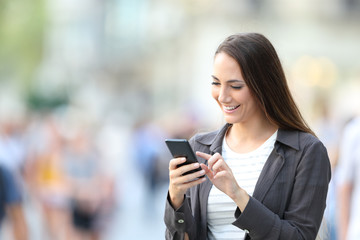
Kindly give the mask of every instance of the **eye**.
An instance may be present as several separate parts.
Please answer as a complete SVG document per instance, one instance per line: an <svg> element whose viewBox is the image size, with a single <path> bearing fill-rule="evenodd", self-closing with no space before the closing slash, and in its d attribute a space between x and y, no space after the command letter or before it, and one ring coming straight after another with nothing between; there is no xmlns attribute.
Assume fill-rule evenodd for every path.
<svg viewBox="0 0 360 240"><path fill-rule="evenodd" d="M211 85L218 86L221 84L218 82L213 81L211 84Z"/></svg>
<svg viewBox="0 0 360 240"><path fill-rule="evenodd" d="M238 90L243 88L243 86L231 86L232 88Z"/></svg>

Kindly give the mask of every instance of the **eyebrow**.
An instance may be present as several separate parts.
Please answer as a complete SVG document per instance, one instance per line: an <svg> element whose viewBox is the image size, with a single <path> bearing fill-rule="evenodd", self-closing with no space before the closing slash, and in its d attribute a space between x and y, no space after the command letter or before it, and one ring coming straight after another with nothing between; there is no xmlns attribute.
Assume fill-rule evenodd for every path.
<svg viewBox="0 0 360 240"><path fill-rule="evenodd" d="M232 79L225 82L229 83L243 83L244 81L244 80L243 80ZM215 80L220 81L218 78L212 75L210 76Z"/></svg>

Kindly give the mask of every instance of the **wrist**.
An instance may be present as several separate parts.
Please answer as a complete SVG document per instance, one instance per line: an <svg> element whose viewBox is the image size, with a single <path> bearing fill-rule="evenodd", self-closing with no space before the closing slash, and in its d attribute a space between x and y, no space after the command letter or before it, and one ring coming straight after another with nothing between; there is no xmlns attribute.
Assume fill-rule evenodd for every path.
<svg viewBox="0 0 360 240"><path fill-rule="evenodd" d="M239 187L240 188L236 191L235 192L233 197L231 197L236 204L239 208L242 213L246 207L246 206L250 199L250 197L247 192L243 189Z"/></svg>
<svg viewBox="0 0 360 240"><path fill-rule="evenodd" d="M169 199L170 203L175 210L177 210L182 204L184 200L184 194L183 194L180 196L174 195L170 193L170 190L169 193Z"/></svg>

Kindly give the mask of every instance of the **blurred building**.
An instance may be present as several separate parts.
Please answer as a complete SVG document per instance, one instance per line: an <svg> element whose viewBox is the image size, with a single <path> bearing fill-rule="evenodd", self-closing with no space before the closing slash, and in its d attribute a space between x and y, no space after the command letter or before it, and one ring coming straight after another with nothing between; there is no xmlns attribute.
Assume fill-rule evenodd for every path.
<svg viewBox="0 0 360 240"><path fill-rule="evenodd" d="M19 1L4 1L1 16L4 27L15 20L16 16L24 16L21 27L12 24L1 32L11 37L12 32L6 29L13 27L19 32L23 29L32 28L38 30L28 31L28 35L17 34L17 44L23 45L22 37L31 37L35 40L22 47L26 49L35 47L36 53L30 53L27 62L20 59L8 62L8 58L12 53L21 56L27 52L15 52L16 46L5 49L12 44L3 45L0 56L1 66L9 66L15 73L18 67L22 69L31 68L21 75L11 73L4 67L0 68L1 83L4 93L11 89L14 95L22 93L20 97L9 97L2 100L8 105L16 98L29 101L32 107L39 108L39 102L49 102L49 106L70 104L80 108L92 117L108 116L117 111L128 124L145 115L160 115L175 108L187 106L190 101L193 107L204 115L216 108L208 102L209 97L208 84L214 50L219 42L226 36L232 33L244 31L256 31L264 33L275 45L285 66L291 84L294 89L302 89L294 93L303 108L310 109L316 93L320 91L337 91L359 78L358 65L354 59L360 51L358 41L360 37L359 16L360 5L358 0L304 1L297 3L288 0L226 1L179 1L171 2L156 0L147 1L105 0L82 0L75 3L71 1L37 0L37 5L31 7L27 4L22 6ZM309 95L304 99L299 99L298 92ZM8 83L12 79L17 79L18 84ZM309 112L307 118L314 117ZM25 108L18 107L20 112ZM29 7L32 11L25 12Z"/></svg>

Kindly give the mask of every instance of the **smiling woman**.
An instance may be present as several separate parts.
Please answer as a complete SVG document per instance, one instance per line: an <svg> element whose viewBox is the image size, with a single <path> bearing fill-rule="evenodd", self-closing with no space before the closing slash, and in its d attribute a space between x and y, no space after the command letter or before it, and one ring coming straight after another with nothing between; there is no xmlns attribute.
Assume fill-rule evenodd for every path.
<svg viewBox="0 0 360 240"><path fill-rule="evenodd" d="M262 115L263 113L255 99L252 95L249 88L246 84L243 77L238 63L231 57L227 54L222 52L215 55L214 66L214 74L212 75L213 79L212 95L223 111L225 119L228 123L232 123L250 121L259 114Z"/></svg>
<svg viewBox="0 0 360 240"><path fill-rule="evenodd" d="M165 213L166 239L193 239L200 240L211 239L316 239L324 211L330 175L330 165L326 149L305 122L298 109L289 90L283 70L275 50L270 42L263 35L256 33L244 33L230 36L222 42L215 53L212 81L212 96L221 108L227 124L217 131L195 135L189 142L196 153L202 170L184 176L183 173L199 168L199 164L191 164L179 166L185 159L179 158L172 159L169 164L170 181ZM196 178L206 173L207 178Z"/></svg>

